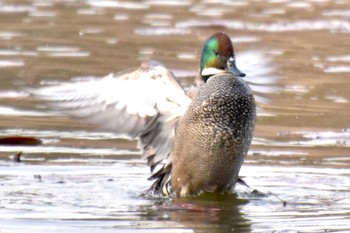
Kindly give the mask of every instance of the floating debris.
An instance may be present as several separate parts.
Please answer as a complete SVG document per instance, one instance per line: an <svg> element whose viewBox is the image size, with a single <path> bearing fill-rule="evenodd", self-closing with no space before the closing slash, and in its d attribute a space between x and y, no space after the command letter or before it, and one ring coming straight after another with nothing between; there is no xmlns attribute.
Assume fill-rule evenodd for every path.
<svg viewBox="0 0 350 233"><path fill-rule="evenodd" d="M14 162L20 163L21 161L21 155L24 153L20 151L21 152L16 152L16 153L10 156Z"/></svg>
<svg viewBox="0 0 350 233"><path fill-rule="evenodd" d="M42 144L42 140L38 139L34 137L28 136L6 136L4 137L0 137L0 145L38 145Z"/></svg>

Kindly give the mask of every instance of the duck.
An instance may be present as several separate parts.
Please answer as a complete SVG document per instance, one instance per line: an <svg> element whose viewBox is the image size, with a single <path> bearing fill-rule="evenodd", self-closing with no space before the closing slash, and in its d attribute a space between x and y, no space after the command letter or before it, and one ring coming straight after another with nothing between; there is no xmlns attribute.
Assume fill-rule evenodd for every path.
<svg viewBox="0 0 350 233"><path fill-rule="evenodd" d="M216 32L205 41L202 52L198 72L191 87L187 90L182 86L171 71L157 61L144 61L139 68L131 72L122 74L111 74L101 78L88 77L83 80L64 82L56 85L41 87L31 92L35 97L45 101L53 109L57 109L63 113L121 136L136 139L139 147L142 151L142 157L146 160L151 172L149 179L154 181L148 191L153 195L181 197L196 196L206 193L229 193L234 191L240 169L247 154L252 141L256 118L256 106L253 94L249 86L243 79L246 75L237 68L234 50L231 40L225 32Z"/></svg>

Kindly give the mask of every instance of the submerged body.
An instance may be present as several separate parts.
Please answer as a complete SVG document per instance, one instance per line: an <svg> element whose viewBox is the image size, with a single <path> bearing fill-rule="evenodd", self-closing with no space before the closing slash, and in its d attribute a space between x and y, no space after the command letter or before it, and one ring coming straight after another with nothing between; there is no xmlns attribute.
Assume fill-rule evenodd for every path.
<svg viewBox="0 0 350 233"><path fill-rule="evenodd" d="M231 41L225 33L219 32L210 37L204 44L199 73L195 80L195 85L187 93L176 79L171 72L157 62L145 62L135 71L119 76L110 75L101 79L92 78L83 81L42 88L33 92L35 96L50 102L52 107L55 107L69 115L82 119L86 122L94 124L105 130L111 131L117 134L137 139L152 173L151 179L155 180L150 189L155 194L181 196L196 195L206 192L230 192L234 187L237 181L239 170L248 151L253 135L256 114L254 98L249 87L242 79L245 75L236 68L235 57Z"/></svg>

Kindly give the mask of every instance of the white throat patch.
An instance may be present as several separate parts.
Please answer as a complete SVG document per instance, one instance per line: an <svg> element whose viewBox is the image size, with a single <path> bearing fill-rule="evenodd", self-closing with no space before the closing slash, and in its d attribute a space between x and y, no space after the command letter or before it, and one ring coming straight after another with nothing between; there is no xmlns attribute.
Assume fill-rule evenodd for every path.
<svg viewBox="0 0 350 233"><path fill-rule="evenodd" d="M201 74L202 76L206 76L213 75L225 72L225 70L217 69L218 68L208 67L210 68L206 68L202 70Z"/></svg>

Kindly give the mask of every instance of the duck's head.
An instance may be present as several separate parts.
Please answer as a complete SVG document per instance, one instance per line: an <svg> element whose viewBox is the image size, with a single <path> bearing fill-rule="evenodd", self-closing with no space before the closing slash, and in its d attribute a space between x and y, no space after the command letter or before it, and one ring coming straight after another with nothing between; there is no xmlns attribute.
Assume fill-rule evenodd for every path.
<svg viewBox="0 0 350 233"><path fill-rule="evenodd" d="M236 66L235 56L231 40L225 33L221 32L217 32L209 38L206 41L203 48L200 66L200 76L205 83L210 76L224 72L231 72L234 76L245 77L245 73L241 72Z"/></svg>

